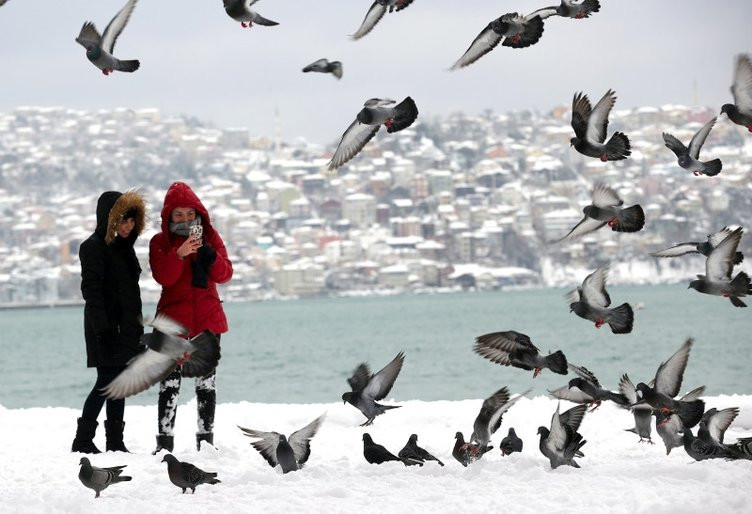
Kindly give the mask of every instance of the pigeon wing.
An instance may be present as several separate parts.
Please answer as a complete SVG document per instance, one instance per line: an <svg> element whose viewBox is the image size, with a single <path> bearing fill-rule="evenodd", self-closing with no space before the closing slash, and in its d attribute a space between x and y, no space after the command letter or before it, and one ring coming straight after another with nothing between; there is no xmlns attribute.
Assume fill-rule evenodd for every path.
<svg viewBox="0 0 752 514"><path fill-rule="evenodd" d="M597 183L594 187L591 193L592 199L592 204L597 207L601 208L621 206L624 202L618 195L615 190L601 183Z"/></svg>
<svg viewBox="0 0 752 514"><path fill-rule="evenodd" d="M662 135L665 145L668 148L678 157L687 154L689 150L687 148L683 143L674 136L668 133L664 132Z"/></svg>
<svg viewBox="0 0 752 514"><path fill-rule="evenodd" d="M495 431L494 426L500 415L496 415L509 400L510 396L507 388L503 387L488 398L484 400L480 410L474 422L474 426L473 435L471 439L477 442L487 444L490 440L491 435Z"/></svg>
<svg viewBox="0 0 752 514"><path fill-rule="evenodd" d="M695 389L694 389L681 397L680 400L690 402L698 399L704 394L705 390L705 386L701 386Z"/></svg>
<svg viewBox="0 0 752 514"><path fill-rule="evenodd" d="M77 42L86 48L94 46L99 46L101 42L101 36L92 22L85 22L83 25L78 37L76 39Z"/></svg>
<svg viewBox="0 0 752 514"><path fill-rule="evenodd" d="M343 134L340 142L328 166L329 170L334 170L341 166L350 160L361 151L364 146L373 138L380 128L380 125L372 125L362 124L356 119Z"/></svg>
<svg viewBox="0 0 752 514"><path fill-rule="evenodd" d="M682 256L691 253L700 253L697 248L698 242L685 242L673 246L667 249L656 252L650 253L651 256L665 258Z"/></svg>
<svg viewBox="0 0 752 514"><path fill-rule="evenodd" d="M571 125L574 130L576 136L581 139L586 137L588 122L592 109L590 102L586 94L579 92L573 96Z"/></svg>
<svg viewBox="0 0 752 514"><path fill-rule="evenodd" d="M188 334L188 330L183 325L166 315L162 314L157 314L153 320L145 323L147 325L152 327L160 332L174 336L179 336L184 334Z"/></svg>
<svg viewBox="0 0 752 514"><path fill-rule="evenodd" d="M310 454L310 441L316 434L324 420L326 415L324 414L317 418L307 425L291 434L288 441L292 449L296 461L300 465L306 462Z"/></svg>
<svg viewBox="0 0 752 514"><path fill-rule="evenodd" d="M220 350L219 341L216 335L207 329L188 341L192 348L189 352L189 357L184 361L181 371L182 376L187 377L202 377L210 373L217 365L220 358Z"/></svg>
<svg viewBox="0 0 752 514"><path fill-rule="evenodd" d="M489 23L476 37L463 55L455 62L451 68L453 70L468 66L476 61L481 57L488 53L496 47L502 39L502 35L495 32L492 28L492 24Z"/></svg>
<svg viewBox="0 0 752 514"><path fill-rule="evenodd" d="M560 421L563 425L567 425L571 430L575 432L578 430L587 409L587 405L578 405L566 411L560 415ZM558 414L558 407L557 412Z"/></svg>
<svg viewBox="0 0 752 514"><path fill-rule="evenodd" d="M716 247L712 251L706 260L706 275L709 280L716 281L723 281L730 280L737 248L741 239L743 231L740 226L729 235Z"/></svg>
<svg viewBox="0 0 752 514"><path fill-rule="evenodd" d="M567 431L561 420L561 416L559 412L559 406L557 403L557 408L552 418L549 435L546 441L546 445L548 446L552 453L558 453L562 451L566 445L567 439Z"/></svg>
<svg viewBox="0 0 752 514"><path fill-rule="evenodd" d="M371 398L376 401L384 398L390 391L397 377L401 370L405 357L403 352L399 352L397 356L386 366L371 378L361 394L366 397Z"/></svg>
<svg viewBox="0 0 752 514"><path fill-rule="evenodd" d="M591 402L594 398L577 387L561 386L563 387L548 391L551 395L558 399L565 400L580 404Z"/></svg>
<svg viewBox="0 0 752 514"><path fill-rule="evenodd" d="M357 40L368 34L383 17L387 9L386 5L382 5L376 0L369 9L361 25L355 33L350 37L354 40Z"/></svg>
<svg viewBox="0 0 752 514"><path fill-rule="evenodd" d="M102 389L103 395L109 399L119 399L128 397L143 391L167 377L176 368L176 361L168 355L147 348L147 350L133 358L122 372L106 386Z"/></svg>
<svg viewBox="0 0 752 514"><path fill-rule="evenodd" d="M721 242L733 232L729 227L723 227L722 229L715 233L708 235L708 243L714 248L718 246Z"/></svg>
<svg viewBox="0 0 752 514"><path fill-rule="evenodd" d="M689 145L689 155L695 159L698 159L700 151L706 139L717 120L717 117L714 117L706 123L692 138Z"/></svg>
<svg viewBox="0 0 752 514"><path fill-rule="evenodd" d="M568 367L580 377L596 386L598 388L602 388L598 380L593 373L583 366L579 366L569 363Z"/></svg>
<svg viewBox="0 0 752 514"><path fill-rule="evenodd" d="M366 363L361 363L356 369L351 377L347 380L353 392L361 391L365 388L369 381L371 376L371 371Z"/></svg>
<svg viewBox="0 0 752 514"><path fill-rule="evenodd" d="M609 89L594 107L588 120L587 127L587 139L600 143L604 142L607 134L608 120L609 113L615 104L616 97L614 92Z"/></svg>
<svg viewBox="0 0 752 514"><path fill-rule="evenodd" d="M607 308L611 302L610 298L605 288L606 281L608 273L608 266L604 266L597 269L583 280L581 296L583 301L590 305Z"/></svg>
<svg viewBox="0 0 752 514"><path fill-rule="evenodd" d="M730 425L739 414L739 409L734 407L732 408L728 408L718 411L715 409L711 409L705 413L702 420L705 424L711 437L719 443L723 443L723 440L725 432Z"/></svg>
<svg viewBox="0 0 752 514"><path fill-rule="evenodd" d="M276 432L269 432L259 431L238 426L238 427L246 436L259 439L250 443L262 456L269 464L272 467L276 467L278 463L276 455L279 442L279 438L280 434Z"/></svg>
<svg viewBox="0 0 752 514"><path fill-rule="evenodd" d="M102 36L102 48L108 53L113 54L116 41L122 31L128 22L138 0L129 0L126 4L115 16L110 22L105 29Z"/></svg>
<svg viewBox="0 0 752 514"><path fill-rule="evenodd" d="M738 56L735 70L734 79L731 89L737 108L747 114L752 113L752 62L747 55L742 54Z"/></svg>
<svg viewBox="0 0 752 514"><path fill-rule="evenodd" d="M538 353L538 349L527 335L514 331L504 331L485 334L476 338L476 347L489 347L511 353L511 352L523 350L531 351Z"/></svg>
<svg viewBox="0 0 752 514"><path fill-rule="evenodd" d="M686 367L693 340L689 337L685 342L668 360L660 365L655 376L655 390L673 398L679 393L681 386L684 371Z"/></svg>
<svg viewBox="0 0 752 514"><path fill-rule="evenodd" d="M536 10L526 16L526 20L530 20L536 16L538 16L543 20L558 14L557 6L551 6L542 8Z"/></svg>
<svg viewBox="0 0 752 514"><path fill-rule="evenodd" d="M328 60L324 58L317 60L310 64L306 66L302 69L303 72L318 71L324 71L328 63Z"/></svg>
<svg viewBox="0 0 752 514"><path fill-rule="evenodd" d="M567 240L571 240L592 232L600 228L606 224L606 222L594 219L586 215L577 225L571 229L569 233L555 242L561 242Z"/></svg>

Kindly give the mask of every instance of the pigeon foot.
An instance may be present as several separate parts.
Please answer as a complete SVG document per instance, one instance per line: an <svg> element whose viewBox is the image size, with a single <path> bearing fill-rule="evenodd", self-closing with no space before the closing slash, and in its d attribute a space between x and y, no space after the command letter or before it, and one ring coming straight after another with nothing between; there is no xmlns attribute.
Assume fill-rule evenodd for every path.
<svg viewBox="0 0 752 514"><path fill-rule="evenodd" d="M598 401L590 402L590 406L591 408L587 411L589 412L593 412L600 406L602 402L600 400Z"/></svg>
<svg viewBox="0 0 752 514"><path fill-rule="evenodd" d="M241 22L242 29L243 28L247 28L248 26L249 25L244 22Z"/></svg>
<svg viewBox="0 0 752 514"><path fill-rule="evenodd" d="M601 157L599 157L602 162L606 162L608 161L608 157L606 153L604 153L599 156Z"/></svg>
<svg viewBox="0 0 752 514"><path fill-rule="evenodd" d="M369 426L373 424L374 418L369 418L367 421L360 425L362 427Z"/></svg>
<svg viewBox="0 0 752 514"><path fill-rule="evenodd" d="M698 171L693 171L693 174L696 176L702 175L702 172Z"/></svg>
<svg viewBox="0 0 752 514"><path fill-rule="evenodd" d="M541 373L542 369L543 368L537 367L534 369L534 373L533 378L535 378Z"/></svg>
<svg viewBox="0 0 752 514"><path fill-rule="evenodd" d="M521 36L520 34L516 34L511 38L513 43L516 44L520 42L521 40Z"/></svg>
<svg viewBox="0 0 752 514"><path fill-rule="evenodd" d="M747 127L748 131L752 133L752 125L748 125Z"/></svg>
<svg viewBox="0 0 752 514"><path fill-rule="evenodd" d="M184 352L182 356L177 360L177 364L182 366L186 361L190 359L190 355L188 352Z"/></svg>
<svg viewBox="0 0 752 514"><path fill-rule="evenodd" d="M722 297L728 298L730 295L729 291L723 290L721 292Z"/></svg>
<svg viewBox="0 0 752 514"><path fill-rule="evenodd" d="M102 73L107 76L108 75L112 72L112 69L106 68L104 69L102 69Z"/></svg>
<svg viewBox="0 0 752 514"><path fill-rule="evenodd" d="M385 121L384 125L389 129L391 129L394 122L394 120L393 118L389 118Z"/></svg>
<svg viewBox="0 0 752 514"><path fill-rule="evenodd" d="M612 228L618 224L618 220L617 218L613 218L608 222L608 226Z"/></svg>
<svg viewBox="0 0 752 514"><path fill-rule="evenodd" d="M583 11L579 11L575 16L575 19L581 19L585 18L585 15Z"/></svg>
<svg viewBox="0 0 752 514"><path fill-rule="evenodd" d="M604 323L604 321L602 320L597 320L595 323L595 328L600 329Z"/></svg>

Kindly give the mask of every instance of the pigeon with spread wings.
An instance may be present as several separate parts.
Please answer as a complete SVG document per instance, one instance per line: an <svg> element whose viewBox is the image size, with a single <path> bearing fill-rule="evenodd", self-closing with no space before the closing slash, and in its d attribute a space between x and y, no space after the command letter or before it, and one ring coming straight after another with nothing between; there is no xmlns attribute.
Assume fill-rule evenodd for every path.
<svg viewBox="0 0 752 514"><path fill-rule="evenodd" d="M615 92L609 89L593 108L587 96L581 92L575 94L573 98L571 124L576 136L570 139L570 143L578 152L586 156L597 158L604 162L626 159L631 153L629 138L621 132L615 132L606 144L604 143L606 138L610 112L614 106L616 99Z"/></svg>
<svg viewBox="0 0 752 514"><path fill-rule="evenodd" d="M304 427L292 433L288 438L284 435L277 432L268 432L238 427L246 436L258 439L251 444L272 467L280 466L284 474L301 469L310 456L310 443L323 422L326 415L322 415Z"/></svg>
<svg viewBox="0 0 752 514"><path fill-rule="evenodd" d="M610 400L621 406L627 406L630 402L623 394L612 392L603 388L594 374L583 366L579 366L569 363L569 368L579 376L571 379L567 385L554 390L549 390L550 394L557 398L581 404L589 404L591 412L598 408L604 400Z"/></svg>
<svg viewBox="0 0 752 514"><path fill-rule="evenodd" d="M487 333L476 338L474 352L495 363L506 366L511 366L526 370L534 370L533 378L537 377L544 368L549 368L553 373L567 374L567 361L563 352L559 350L548 355L540 355L538 349L527 335L514 331Z"/></svg>
<svg viewBox="0 0 752 514"><path fill-rule="evenodd" d="M254 23L263 26L275 26L280 24L265 18L250 7L259 0L223 0L225 10L228 16L240 23L243 28L252 27Z"/></svg>
<svg viewBox="0 0 752 514"><path fill-rule="evenodd" d="M371 375L370 369L366 363L361 363L356 369L353 375L347 379L352 391L343 393L342 397L343 403L349 403L360 410L368 419L360 426L367 426L372 424L376 416L383 414L388 410L401 407L382 405L376 402L383 399L390 392L403 365L405 356L403 352L399 352L392 361L376 374Z"/></svg>
<svg viewBox="0 0 752 514"><path fill-rule="evenodd" d="M720 242L711 252L706 261L706 275L697 275L698 278L690 283L688 287L696 290L701 293L725 297L729 299L735 307L744 307L748 306L739 298L752 294L752 284L748 275L744 272L739 272L732 280L731 276L737 253L737 249L744 230L739 226Z"/></svg>
<svg viewBox="0 0 752 514"><path fill-rule="evenodd" d="M368 34L383 17L388 12L390 13L396 10L398 12L409 6L415 0L375 0L367 12L359 28L351 37L353 40L357 40Z"/></svg>
<svg viewBox="0 0 752 514"><path fill-rule="evenodd" d="M734 104L725 104L722 106L721 113L726 113L729 119L734 123L745 127L752 133L752 61L748 55L740 54L737 58L733 82L731 90L734 100Z"/></svg>
<svg viewBox="0 0 752 514"><path fill-rule="evenodd" d="M706 242L682 242L667 249L651 253L649 254L655 257L666 258L682 256L691 253L697 253L708 257L715 248L727 237L733 232L730 228L726 227L713 234L708 234ZM744 259L742 252L737 251L733 259L733 265L739 265Z"/></svg>
<svg viewBox="0 0 752 514"><path fill-rule="evenodd" d="M665 132L662 134L666 147L670 149L677 157L679 166L686 170L691 172L696 176L700 175L713 176L717 175L721 172L722 166L721 160L717 158L710 161L704 162L699 161L699 153L706 139L717 120L716 116L705 124L692 138L688 147L671 134Z"/></svg>
<svg viewBox="0 0 752 514"><path fill-rule="evenodd" d="M507 387L503 387L484 400L480 410L474 421L472 434L470 440L471 445L476 444L470 451L472 455L476 454L480 451L484 453L492 448L489 445L491 437L498 429L501 424L503 414L508 410L523 396L527 394L531 390L528 390L513 398L510 397Z"/></svg>
<svg viewBox="0 0 752 514"><path fill-rule="evenodd" d="M550 429L540 425L537 432L540 436L539 447L540 452L549 459L551 467L555 469L562 465L569 465L577 468L581 467L573 458L585 456L580 450L586 442L578 431L580 425L587 409L587 405L578 405L560 414L558 403L557 408L552 418Z"/></svg>
<svg viewBox="0 0 752 514"><path fill-rule="evenodd" d="M338 61L330 61L325 58L317 60L306 66L301 70L305 73L312 72L329 73L338 79L341 79L343 72L342 62Z"/></svg>
<svg viewBox="0 0 752 514"><path fill-rule="evenodd" d="M580 3L575 3L571 0L562 0L558 6L552 6L539 9L528 15L531 17L536 15L541 17L541 19L545 19L555 15L562 17L576 19L582 19L590 17L591 14L600 10L600 4L598 0L584 0Z"/></svg>
<svg viewBox="0 0 752 514"><path fill-rule="evenodd" d="M126 4L115 16L105 28L104 33L100 35L93 22L85 22L76 40L80 44L86 49L87 59L100 69L104 75L108 75L114 71L133 72L139 68L140 64L139 60L120 60L113 55L115 43L128 22L138 0L129 0Z"/></svg>
<svg viewBox="0 0 752 514"><path fill-rule="evenodd" d="M577 316L594 322L596 328L600 328L603 324L608 324L614 334L626 334L632 331L634 319L633 309L628 302L614 308L609 308L611 300L605 288L608 272L608 266L604 266L597 269L585 278L581 286L569 292L567 298L570 303L570 312L574 312Z"/></svg>

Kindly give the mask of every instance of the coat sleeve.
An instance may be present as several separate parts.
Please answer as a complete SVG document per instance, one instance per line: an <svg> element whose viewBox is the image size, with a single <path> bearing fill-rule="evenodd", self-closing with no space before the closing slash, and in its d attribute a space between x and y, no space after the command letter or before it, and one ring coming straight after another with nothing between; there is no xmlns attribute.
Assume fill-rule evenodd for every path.
<svg viewBox="0 0 752 514"><path fill-rule="evenodd" d="M177 254L177 249L170 246L169 241L162 232L154 236L150 241L149 254L149 260L154 280L164 287L169 287L175 284L179 279L183 272L184 266L189 264L188 259L181 260Z"/></svg>
<svg viewBox="0 0 752 514"><path fill-rule="evenodd" d="M81 266L81 290L85 303L86 318L90 322L95 334L100 335L110 331L112 327L106 310L104 294L104 279L106 271L104 249L103 245L96 245L90 241L85 241L81 246L79 252L79 258Z"/></svg>
<svg viewBox="0 0 752 514"><path fill-rule="evenodd" d="M215 229L212 233L210 244L212 248L216 251L217 256L215 261L209 271L209 276L212 281L219 284L223 284L229 281L233 274L233 269L232 264L228 257L226 248L220 236Z"/></svg>

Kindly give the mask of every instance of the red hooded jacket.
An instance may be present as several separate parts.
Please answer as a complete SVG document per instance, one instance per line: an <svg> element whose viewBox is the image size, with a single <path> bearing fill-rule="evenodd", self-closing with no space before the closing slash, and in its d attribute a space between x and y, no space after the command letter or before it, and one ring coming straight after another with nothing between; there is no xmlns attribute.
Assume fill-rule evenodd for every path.
<svg viewBox="0 0 752 514"><path fill-rule="evenodd" d="M224 244L218 232L212 227L207 210L189 186L182 182L174 182L167 191L161 213L162 225L162 232L155 235L150 242L149 258L153 277L163 288L156 312L167 315L185 326L189 331L188 337L192 337L206 329L218 334L228 331L227 321L215 284L228 282L232 277L233 269ZM217 256L209 272L208 289L192 287L192 263L197 257L195 253L180 259L177 254L177 250L187 238L169 231L172 210L179 207L195 209L196 213L201 216L204 242L216 251Z"/></svg>

